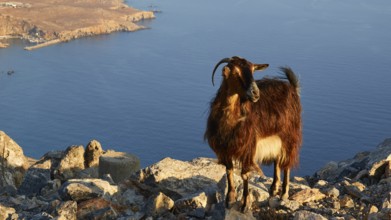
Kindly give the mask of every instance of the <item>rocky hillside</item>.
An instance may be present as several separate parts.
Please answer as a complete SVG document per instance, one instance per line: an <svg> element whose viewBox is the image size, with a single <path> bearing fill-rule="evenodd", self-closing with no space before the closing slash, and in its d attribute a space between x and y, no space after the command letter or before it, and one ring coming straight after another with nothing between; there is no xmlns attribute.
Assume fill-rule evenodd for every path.
<svg viewBox="0 0 391 220"><path fill-rule="evenodd" d="M154 18L154 13L147 11L140 11L127 6L122 0L82 0L69 0L65 1L49 0L24 0L12 1L0 0L0 36L7 37L19 37L33 42L44 43L38 47L66 41L82 37L109 33L117 31L134 31L144 28L134 23L140 20ZM33 49L37 47L29 47L25 49Z"/></svg>
<svg viewBox="0 0 391 220"><path fill-rule="evenodd" d="M0 220L7 219L181 219L324 219L391 219L391 139L386 140L370 152L362 152L347 160L339 162L331 162L312 176L306 177L293 177L288 200L281 201L278 197L269 197L268 190L272 182L272 178L260 178L255 173L250 182L250 195L252 202L252 209L245 213L238 212L242 188L240 175L235 176L238 194L237 203L232 209L225 209L223 201L226 188L225 168L209 158L197 158L191 161L183 161L166 158L150 166L140 170L138 158L130 154L103 150L99 142L93 140L85 146L71 146L63 151L50 151L37 161L24 157L22 148L3 132L0 131L0 151L1 157Z"/></svg>

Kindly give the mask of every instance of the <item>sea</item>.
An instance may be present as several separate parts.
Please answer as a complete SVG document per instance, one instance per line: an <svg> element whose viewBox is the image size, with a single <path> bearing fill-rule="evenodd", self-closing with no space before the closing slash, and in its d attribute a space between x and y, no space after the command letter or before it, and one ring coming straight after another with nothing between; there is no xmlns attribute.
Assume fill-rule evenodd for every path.
<svg viewBox="0 0 391 220"><path fill-rule="evenodd" d="M50 150L63 150L72 145L85 145L92 139L97 139L105 150L110 149L131 153L139 157L143 168L167 157L182 160L190 160L197 157L216 157L203 138L210 101L215 95L221 81L220 68L215 77L216 86L211 84L211 74L216 63L226 57L241 56L254 63L270 63L268 70L255 73L254 78L279 75L279 66L289 66L300 77L304 141L300 153L300 166L294 170L294 175L311 175L330 161L338 161L351 158L358 152L374 150L376 146L391 135L391 2L387 0L301 0L297 1L239 0L127 0L127 5L141 9L156 11L156 19L139 22L147 29L134 32L122 32L79 39L31 51L22 50L31 43L19 40L12 40L12 46L0 50L0 130L4 131L22 147L26 156L38 159ZM266 174L271 176L271 169L266 167Z"/></svg>

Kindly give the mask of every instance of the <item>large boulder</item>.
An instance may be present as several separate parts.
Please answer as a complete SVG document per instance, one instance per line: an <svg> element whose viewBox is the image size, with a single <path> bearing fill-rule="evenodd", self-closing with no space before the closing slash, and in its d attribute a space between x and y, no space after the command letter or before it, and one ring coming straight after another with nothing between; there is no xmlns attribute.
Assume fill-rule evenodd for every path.
<svg viewBox="0 0 391 220"><path fill-rule="evenodd" d="M177 160L170 158L165 158L157 163L143 169L136 173L133 177L139 182L150 186L155 187L175 201L176 200L192 194L205 191L209 196L219 190L218 183L223 180L225 173L225 167L221 165L217 164L215 160L208 158L197 158L188 162Z"/></svg>
<svg viewBox="0 0 391 220"><path fill-rule="evenodd" d="M57 168L55 168L55 177L64 181L68 179L75 178L76 178L79 173L83 170L85 169L84 157L84 153L85 151L83 146L78 146L74 145L67 148L64 154L59 163Z"/></svg>
<svg viewBox="0 0 391 220"><path fill-rule="evenodd" d="M30 165L28 158L24 156L22 148L12 139L8 135L2 131L0 131L0 174L1 172L0 181L0 187L9 185L17 187L22 183L23 177L26 171Z"/></svg>

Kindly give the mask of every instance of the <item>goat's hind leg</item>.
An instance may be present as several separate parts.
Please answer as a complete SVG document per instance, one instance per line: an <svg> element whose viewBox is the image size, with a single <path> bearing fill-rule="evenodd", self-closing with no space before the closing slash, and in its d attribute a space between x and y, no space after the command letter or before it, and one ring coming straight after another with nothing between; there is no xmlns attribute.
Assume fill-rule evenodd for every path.
<svg viewBox="0 0 391 220"><path fill-rule="evenodd" d="M233 170L233 165L232 161L231 161L226 164L226 172L227 176L228 190L225 201L225 204L227 208L231 208L234 203L235 203L236 199L236 194L234 181Z"/></svg>
<svg viewBox="0 0 391 220"><path fill-rule="evenodd" d="M282 189L281 199L284 200L288 199L289 195L289 190L290 174L290 168L285 168L284 171L284 178L283 182Z"/></svg>

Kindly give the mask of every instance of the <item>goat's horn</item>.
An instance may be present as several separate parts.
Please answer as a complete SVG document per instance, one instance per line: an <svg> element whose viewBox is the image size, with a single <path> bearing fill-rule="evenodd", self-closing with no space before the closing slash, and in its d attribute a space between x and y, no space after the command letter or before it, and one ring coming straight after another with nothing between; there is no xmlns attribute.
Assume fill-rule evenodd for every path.
<svg viewBox="0 0 391 220"><path fill-rule="evenodd" d="M229 58L225 58L223 59L217 63L213 71L212 76L212 84L214 87L214 75L216 70L220 64L224 63L228 63L233 59Z"/></svg>

